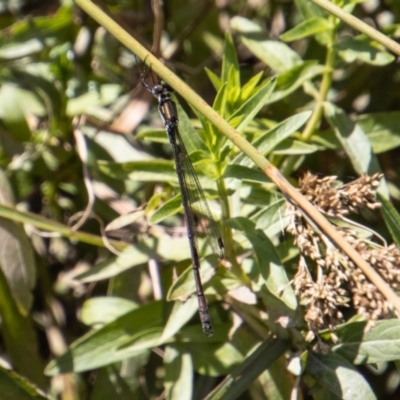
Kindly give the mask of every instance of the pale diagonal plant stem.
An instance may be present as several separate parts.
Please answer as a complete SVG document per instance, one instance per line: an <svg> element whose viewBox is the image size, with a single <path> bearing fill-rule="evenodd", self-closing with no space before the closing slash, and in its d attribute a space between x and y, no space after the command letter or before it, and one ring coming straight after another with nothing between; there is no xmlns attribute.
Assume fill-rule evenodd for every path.
<svg viewBox="0 0 400 400"><path fill-rule="evenodd" d="M329 239L333 243L343 251L363 272L368 278L394 307L400 313L400 299L381 277L337 231L317 209L295 188L287 181L277 168L273 165L247 141L226 121L189 87L175 75L118 24L89 0L74 0L76 4L107 30L124 45L149 66L159 76L212 123L223 134L244 153L274 182L284 195L288 199L298 207Z"/></svg>

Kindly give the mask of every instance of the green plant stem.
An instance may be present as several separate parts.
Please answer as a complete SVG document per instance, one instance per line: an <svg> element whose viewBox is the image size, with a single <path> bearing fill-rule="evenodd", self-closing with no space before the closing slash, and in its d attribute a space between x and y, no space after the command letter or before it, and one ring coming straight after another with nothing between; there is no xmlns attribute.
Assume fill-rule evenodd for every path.
<svg viewBox="0 0 400 400"><path fill-rule="evenodd" d="M359 267L368 278L395 308L400 313L400 299L390 287L380 276L359 254L336 230L318 210L296 189L288 182L278 169L274 166L238 132L200 97L158 60L105 13L88 0L74 0L80 7L141 59L158 75L213 124L223 134L246 155L274 182L284 195L287 200L296 204L298 208L302 210L303 214L308 218L338 247Z"/></svg>
<svg viewBox="0 0 400 400"><path fill-rule="evenodd" d="M315 130L319 125L320 122L323 115L323 104L327 97L330 88L332 83L332 74L335 57L335 52L330 45L327 50L325 65L327 68L323 75L320 88L316 106L311 117L307 123L306 127L302 133L303 140L308 141L311 137Z"/></svg>
<svg viewBox="0 0 400 400"><path fill-rule="evenodd" d="M305 127L302 133L302 139L305 141L309 141L312 135L319 125L323 114L323 104L326 99L332 84L332 74L335 58L335 52L332 48L332 45L335 41L335 34L333 34L330 43L327 48L327 52L325 60L325 66L327 67L323 75L319 91L316 97L316 104L312 114ZM287 176L292 172L300 157L298 156L293 156L288 158L286 163L283 168L282 173Z"/></svg>
<svg viewBox="0 0 400 400"><path fill-rule="evenodd" d="M248 278L244 273L237 261L233 243L232 230L228 227L222 224L222 234L224 246L224 250L225 258L232 263L231 271L238 277L243 284L247 285L251 284ZM224 182L221 178L217 183L220 197L222 212L221 219L222 221L230 219L230 210L228 202L228 196Z"/></svg>
<svg viewBox="0 0 400 400"><path fill-rule="evenodd" d="M360 20L336 5L331 2L327 0L310 0L314 3L323 8L343 21L355 29L365 34L383 45L388 49L400 56L400 44L389 38L385 35Z"/></svg>
<svg viewBox="0 0 400 400"><path fill-rule="evenodd" d="M221 221L228 220L230 217L230 210L228 202L228 197L225 185L223 181L219 180L217 183L221 206ZM228 227L228 229L222 224L223 236L222 234L224 245L224 252L226 257L230 260L234 257L233 246L233 241L231 231Z"/></svg>
<svg viewBox="0 0 400 400"><path fill-rule="evenodd" d="M33 383L44 389L47 385L46 379L42 373L44 366L39 354L37 338L30 317L21 315L7 281L3 273L3 270L0 266L0 313L2 320L2 338L14 369L19 373L23 375Z"/></svg>
<svg viewBox="0 0 400 400"><path fill-rule="evenodd" d="M65 225L32 213L25 211L18 211L15 207L3 204L0 204L0 216L17 222L30 225L47 232L56 232L62 236L66 237L97 246L106 247L102 238L98 236L80 231L76 231ZM108 241L118 250L122 250L131 244L117 241Z"/></svg>

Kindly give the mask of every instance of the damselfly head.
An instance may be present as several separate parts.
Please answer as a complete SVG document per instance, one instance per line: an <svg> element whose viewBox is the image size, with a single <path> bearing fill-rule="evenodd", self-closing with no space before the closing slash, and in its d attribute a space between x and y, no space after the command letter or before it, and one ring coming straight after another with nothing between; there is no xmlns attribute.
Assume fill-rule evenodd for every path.
<svg viewBox="0 0 400 400"><path fill-rule="evenodd" d="M152 94L156 97L158 97L167 89L161 84L155 84L151 89Z"/></svg>

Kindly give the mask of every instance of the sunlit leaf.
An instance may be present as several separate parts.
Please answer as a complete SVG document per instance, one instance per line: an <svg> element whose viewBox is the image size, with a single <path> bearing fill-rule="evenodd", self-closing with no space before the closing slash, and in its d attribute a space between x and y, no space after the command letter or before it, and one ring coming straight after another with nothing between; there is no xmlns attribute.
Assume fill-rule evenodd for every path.
<svg viewBox="0 0 400 400"><path fill-rule="evenodd" d="M264 279L267 287L271 293L286 304L291 309L295 309L297 306L297 301L293 291L278 255L277 254L274 246L266 235L260 229L256 229L254 223L244 219L245 218L238 217L229 221L230 226L243 232L247 238L251 243L255 253L260 272Z"/></svg>
<svg viewBox="0 0 400 400"><path fill-rule="evenodd" d="M144 181L171 182L171 180L177 182L177 178L174 166L173 161L161 160L151 160L147 161L136 161L124 163L118 163L102 161L98 161L98 166L101 171L111 177L117 179L131 179L137 181Z"/></svg>
<svg viewBox="0 0 400 400"><path fill-rule="evenodd" d="M400 321L395 319L384 321L376 321L370 330L365 331L366 321L349 323L341 327L335 332L338 336L340 340L340 344L335 345L332 350L341 355L354 364L370 364L386 362L400 359Z"/></svg>
<svg viewBox="0 0 400 400"><path fill-rule="evenodd" d="M90 332L71 345L68 351L63 355L52 361L47 367L45 373L50 376L65 372L81 372L101 367L115 362L120 361L141 353L150 349L157 344L162 333L163 317L163 302L158 301L150 303L125 314L100 329Z"/></svg>
<svg viewBox="0 0 400 400"><path fill-rule="evenodd" d="M236 87L240 87L240 82L239 65L237 57L236 51L231 34L227 31L225 35L224 50L222 61L222 67L221 80L223 83L228 82L228 88Z"/></svg>
<svg viewBox="0 0 400 400"><path fill-rule="evenodd" d="M103 105L109 104L117 99L120 94L122 89L120 85L112 84L108 84L106 85L102 85L99 89L95 91L93 90L84 94L83 95L69 100L67 107L67 113L69 116L73 116L81 114L87 112L88 108Z"/></svg>
<svg viewBox="0 0 400 400"><path fill-rule="evenodd" d="M3 123L9 132L13 133L13 137L21 141L28 141L31 135L31 132L26 119L24 111L21 106L16 88L10 85L2 85L0 92L0 115Z"/></svg>
<svg viewBox="0 0 400 400"><path fill-rule="evenodd" d="M266 40L265 34L259 26L253 22L242 17L234 17L231 21L231 27L239 33L244 44L248 47L251 52L267 65L271 67L275 72L280 73L285 71L301 63L302 61L298 54L285 44L278 41Z"/></svg>
<svg viewBox="0 0 400 400"><path fill-rule="evenodd" d="M361 398L371 400L376 399L375 395L365 379L357 371L346 359L339 355L334 353L323 354L313 353L309 353L306 368L306 373L311 375L315 381L315 385L313 389L319 398L334 398L346 400Z"/></svg>
<svg viewBox="0 0 400 400"><path fill-rule="evenodd" d="M270 180L262 171L248 167L236 164L228 165L223 176L225 178L233 178L237 179L241 181L249 181L266 183L270 183Z"/></svg>
<svg viewBox="0 0 400 400"><path fill-rule="evenodd" d="M5 218L0 218L0 243L4 243L0 252L0 264L17 305L22 315L27 315L30 311L32 303L32 290L36 281L36 272L35 259L32 247L25 232L22 225ZM7 178L3 171L0 171L0 204L12 205L14 196Z"/></svg>
<svg viewBox="0 0 400 400"><path fill-rule="evenodd" d="M367 37L361 35L355 38L347 36L340 38L338 43L335 44L335 47L342 59L348 63L352 63L357 60L373 65L382 66L390 63L394 61L395 57L388 52L382 50Z"/></svg>
<svg viewBox="0 0 400 400"><path fill-rule="evenodd" d="M260 344L256 344L254 349L251 350L243 362L234 369L221 383L219 386L207 395L204 400L218 399L225 400L233 400L239 397L253 382L263 371L285 352L289 345L279 340L267 340Z"/></svg>
<svg viewBox="0 0 400 400"><path fill-rule="evenodd" d="M274 150L276 146L299 129L308 119L312 113L310 111L306 111L288 118L280 123L270 130L262 134L253 142L253 146L255 146L260 153L267 154ZM241 154L236 158L235 162L245 166L248 166L252 164L251 160L250 160L242 154Z"/></svg>
<svg viewBox="0 0 400 400"><path fill-rule="evenodd" d="M245 117L237 127L238 132L242 132L264 106L267 102L270 97L275 85L274 81L267 81L257 92L243 103L241 107L239 107L231 117L232 119L236 116L244 115Z"/></svg>
<svg viewBox="0 0 400 400"><path fill-rule="evenodd" d="M196 287L195 284L192 267L189 267L180 275L178 279L174 281L169 290L167 297L168 300L175 300L186 301L190 296L194 295ZM200 272L202 281L206 294L207 292L207 283L215 273L215 270L207 263L201 266Z"/></svg>
<svg viewBox="0 0 400 400"><path fill-rule="evenodd" d="M325 103L325 114L328 121L349 157L356 172L360 174L368 173L371 174L380 171L379 163L373 153L371 145L367 137L361 127L350 119L343 110L330 103Z"/></svg>
<svg viewBox="0 0 400 400"><path fill-rule="evenodd" d="M381 113L372 113L361 116L357 118L357 122L367 135L371 144L374 153L377 154L392 150L400 146L400 112L383 112Z"/></svg>
<svg viewBox="0 0 400 400"><path fill-rule="evenodd" d="M396 209L386 197L378 193L378 198L382 205L381 210L382 215L385 221L386 225L390 232L394 241L399 248L400 246L400 215Z"/></svg>
<svg viewBox="0 0 400 400"><path fill-rule="evenodd" d="M316 62L312 61L306 61L299 65L296 65L284 72L277 76L275 89L270 98L268 103L273 103L283 99L296 90L302 85L306 82L324 73L326 69L324 66L316 64Z"/></svg>
<svg viewBox="0 0 400 400"><path fill-rule="evenodd" d="M179 301L175 302L164 329L161 339L164 342L169 339L179 331L192 317L198 310L198 301L196 295L183 302Z"/></svg>
<svg viewBox="0 0 400 400"><path fill-rule="evenodd" d="M117 257L112 257L99 263L88 271L83 273L75 278L85 282L93 282L109 278L117 275L131 268L141 265L146 262L151 258L159 259L180 260L190 257L190 253L188 245L187 238L172 238L166 235L161 239L149 239L143 242L139 242L132 246L127 248ZM171 248L176 249L171 254Z"/></svg>
<svg viewBox="0 0 400 400"><path fill-rule="evenodd" d="M333 28L332 24L326 19L318 17L313 17L306 20L295 26L295 27L281 35L280 34L280 39L284 41L289 42L305 38L323 32L334 29Z"/></svg>
<svg viewBox="0 0 400 400"><path fill-rule="evenodd" d="M164 358L165 376L164 386L166 391L167 398L173 400L192 400L193 382L193 367L192 358L189 353L185 353L179 350L179 347L167 346L165 352Z"/></svg>
<svg viewBox="0 0 400 400"><path fill-rule="evenodd" d="M40 393L36 387L32 384L28 382L25 378L19 375L14 371L5 369L0 366L0 376L1 396L2 400L48 400L49 398Z"/></svg>
<svg viewBox="0 0 400 400"><path fill-rule="evenodd" d="M133 302L126 299L115 297L97 297L87 300L83 305L80 317L83 323L90 326L104 325L111 322L130 311L138 307Z"/></svg>
<svg viewBox="0 0 400 400"><path fill-rule="evenodd" d="M167 201L154 212L151 216L149 221L154 224L157 224L161 222L166 218L170 217L183 210L182 201L181 195L179 194Z"/></svg>

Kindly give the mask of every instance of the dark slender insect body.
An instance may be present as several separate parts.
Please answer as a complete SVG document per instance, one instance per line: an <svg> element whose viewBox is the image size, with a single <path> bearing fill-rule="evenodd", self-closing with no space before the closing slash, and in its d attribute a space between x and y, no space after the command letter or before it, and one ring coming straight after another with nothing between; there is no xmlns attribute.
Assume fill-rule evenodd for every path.
<svg viewBox="0 0 400 400"><path fill-rule="evenodd" d="M172 89L166 83L158 84L152 87L142 80L142 84L158 99L159 105L159 111L164 123L169 140L172 148L182 199L183 207L187 225L187 231L193 266L193 270L199 307L199 313L204 333L209 336L213 335L213 330L209 315L207 302L204 293L200 275L200 264L197 239L197 227L200 226L201 230L205 233L210 241L213 251L221 257L223 256L223 244L211 215L205 196L201 187L178 129L179 120L175 102L171 98Z"/></svg>

